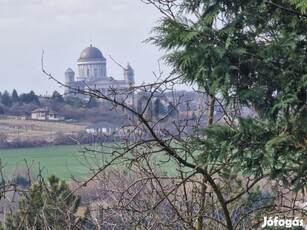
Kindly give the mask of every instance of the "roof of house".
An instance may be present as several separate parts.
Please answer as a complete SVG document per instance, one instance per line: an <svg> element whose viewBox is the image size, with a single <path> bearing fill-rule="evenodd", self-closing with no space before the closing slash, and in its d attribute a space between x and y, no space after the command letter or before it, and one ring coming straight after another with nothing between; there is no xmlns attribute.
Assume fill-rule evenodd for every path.
<svg viewBox="0 0 307 230"><path fill-rule="evenodd" d="M57 112L50 110L47 108L39 108L34 110L30 113L42 113L55 114L59 114Z"/></svg>

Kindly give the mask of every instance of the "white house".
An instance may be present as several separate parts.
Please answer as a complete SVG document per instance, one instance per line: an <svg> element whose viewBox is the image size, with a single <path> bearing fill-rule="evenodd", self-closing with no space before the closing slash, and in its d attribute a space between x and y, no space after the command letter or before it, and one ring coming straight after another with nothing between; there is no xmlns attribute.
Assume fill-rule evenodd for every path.
<svg viewBox="0 0 307 230"><path fill-rule="evenodd" d="M86 130L87 133L102 133L108 135L112 135L119 130L120 127L114 124L113 124L106 122L98 122L100 123L93 124L87 127Z"/></svg>
<svg viewBox="0 0 307 230"><path fill-rule="evenodd" d="M47 108L40 108L31 112L31 119L36 120L53 120L55 121L64 120L64 117L59 115L57 112L52 111Z"/></svg>

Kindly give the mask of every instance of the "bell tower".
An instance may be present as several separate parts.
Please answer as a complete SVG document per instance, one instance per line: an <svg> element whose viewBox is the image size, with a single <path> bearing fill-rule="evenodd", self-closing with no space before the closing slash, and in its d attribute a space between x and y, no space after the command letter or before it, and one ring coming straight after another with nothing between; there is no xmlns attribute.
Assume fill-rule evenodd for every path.
<svg viewBox="0 0 307 230"><path fill-rule="evenodd" d="M124 78L125 82L131 85L134 85L135 81L134 80L134 71L131 67L129 63L128 63L126 68L124 68Z"/></svg>
<svg viewBox="0 0 307 230"><path fill-rule="evenodd" d="M65 72L65 84L68 85L73 82L75 81L75 77L74 79L75 74L73 70L70 68L68 68Z"/></svg>

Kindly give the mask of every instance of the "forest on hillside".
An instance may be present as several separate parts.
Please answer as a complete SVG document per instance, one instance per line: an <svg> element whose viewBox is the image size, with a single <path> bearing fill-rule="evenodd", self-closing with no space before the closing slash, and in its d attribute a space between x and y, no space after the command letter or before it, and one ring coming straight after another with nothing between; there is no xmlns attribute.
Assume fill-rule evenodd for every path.
<svg viewBox="0 0 307 230"><path fill-rule="evenodd" d="M31 117L31 112L39 108L47 108L54 111L59 113L64 116L66 120L72 119L73 120L80 120L88 122L113 121L115 113L110 110L110 105L107 103L102 103L94 98L90 99L86 98L82 98L75 96L71 95L65 97L57 91L53 91L52 95L47 96L37 95L33 90L28 93L21 93L20 96L15 89L10 93L6 90L0 93L0 115L18 116L22 116ZM120 120L120 114L117 113L118 116L117 119Z"/></svg>

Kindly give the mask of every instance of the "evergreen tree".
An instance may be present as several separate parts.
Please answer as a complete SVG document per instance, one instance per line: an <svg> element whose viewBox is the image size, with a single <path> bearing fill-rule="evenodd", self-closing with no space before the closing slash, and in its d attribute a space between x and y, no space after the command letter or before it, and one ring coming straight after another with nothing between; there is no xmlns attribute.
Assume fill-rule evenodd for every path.
<svg viewBox="0 0 307 230"><path fill-rule="evenodd" d="M301 16L303 16L307 17L306 13L307 7L307 1L305 0L287 0L288 3L296 9L300 11L301 12ZM284 5L276 5L278 6L285 10L289 10L293 11L294 14L295 12L296 11L292 9L288 6L290 5L286 5L282 4Z"/></svg>
<svg viewBox="0 0 307 230"><path fill-rule="evenodd" d="M19 203L19 209L14 213L9 215L6 221L6 227L9 229L64 229L79 228L85 223L77 219L76 212L80 204L80 198L72 194L68 186L65 182L54 176L48 177L48 184L42 180L32 186L28 193L25 194L25 198L21 199Z"/></svg>
<svg viewBox="0 0 307 230"><path fill-rule="evenodd" d="M78 97L69 96L65 98L65 103L72 106L74 108L81 108L83 103L82 99Z"/></svg>
<svg viewBox="0 0 307 230"><path fill-rule="evenodd" d="M160 98L157 98L154 102L153 109L154 117L158 119L160 115L161 116L163 116L167 113L166 112L164 105L162 103Z"/></svg>
<svg viewBox="0 0 307 230"><path fill-rule="evenodd" d="M34 92L32 89L29 93L24 93L19 96L21 97L19 97L21 102L27 104L31 103L33 104L40 105L40 102L38 97Z"/></svg>
<svg viewBox="0 0 307 230"><path fill-rule="evenodd" d="M8 107L12 106L12 99L10 95L7 90L5 90L2 95L1 98L1 103L6 106Z"/></svg>
<svg viewBox="0 0 307 230"><path fill-rule="evenodd" d="M16 90L14 89L12 93L12 97L10 98L12 98L12 102L15 103L19 103L20 101L19 96Z"/></svg>
<svg viewBox="0 0 307 230"><path fill-rule="evenodd" d="M87 108L94 108L98 107L99 103L99 102L96 98L92 97L91 97L86 105Z"/></svg>
<svg viewBox="0 0 307 230"><path fill-rule="evenodd" d="M158 7L163 14L158 26L153 29L154 36L148 40L166 50L165 60L173 67L173 71L179 75L188 83L197 83L202 90L210 97L208 121L208 127L203 130L202 138L193 138L192 144L197 155L198 163L202 165L204 178L214 187L215 186L208 173L219 171L219 176L226 185L230 175L240 175L269 180L281 180L283 184L298 189L305 189L307 185L307 165L304 160L307 156L307 109L306 105L307 93L307 42L306 38L307 20L304 15L295 13L288 10L290 6L281 0L274 1L248 0L231 1L225 0L216 1L206 0L186 0L178 2L148 1ZM213 118L215 103L222 96L224 104L226 119L230 119L224 125L214 125ZM215 190L225 217L225 223L228 229L234 229L234 224L229 213L229 202L224 200L226 196L219 194L219 190ZM246 106L252 108L258 115L254 118L243 118L236 114L232 115L229 110L240 106ZM196 222L197 229L203 229L203 218L201 215ZM226 194L235 193L236 185L232 188ZM304 1L290 1L299 3Z"/></svg>
<svg viewBox="0 0 307 230"><path fill-rule="evenodd" d="M57 91L54 91L51 98L51 103L65 103L64 97Z"/></svg>
<svg viewBox="0 0 307 230"><path fill-rule="evenodd" d="M266 163L272 161L272 175L284 177L289 173L295 173L295 183L306 177L301 172L307 172L307 166L290 160L294 156L302 160L306 155L307 131L303 124L306 124L307 114L306 102L307 70L306 62L307 44L306 38L307 24L306 18L285 12L282 8L260 1L216 1L204 0L198 1L186 0L178 5L179 10L175 17L166 16L160 21L160 25L153 30L157 35L149 39L160 47L167 50L166 61L172 65L177 73L182 75L187 82L197 83L211 98L215 99L218 92L227 102L228 108L238 104L251 107L255 110L260 118L252 121L247 121L240 119L240 133L253 128L259 132L256 136L265 135L266 139L262 141L263 152L255 151L254 155L258 152L259 158L252 165L258 165L257 173L261 173L267 168ZM240 165L240 168L252 172L250 164ZM236 148L242 152L246 152L243 145L237 143ZM205 131L212 134L214 126ZM283 6L283 1L274 1ZM231 133L232 127L225 127ZM251 139L246 139L246 143L254 141ZM228 136L223 134L218 139ZM239 161L244 162L244 157L239 155L243 158ZM216 132L221 132L220 126Z"/></svg>
<svg viewBox="0 0 307 230"><path fill-rule="evenodd" d="M176 108L173 104L174 103L170 102L169 103L167 107L167 112L169 116L174 117L176 116L177 109Z"/></svg>

